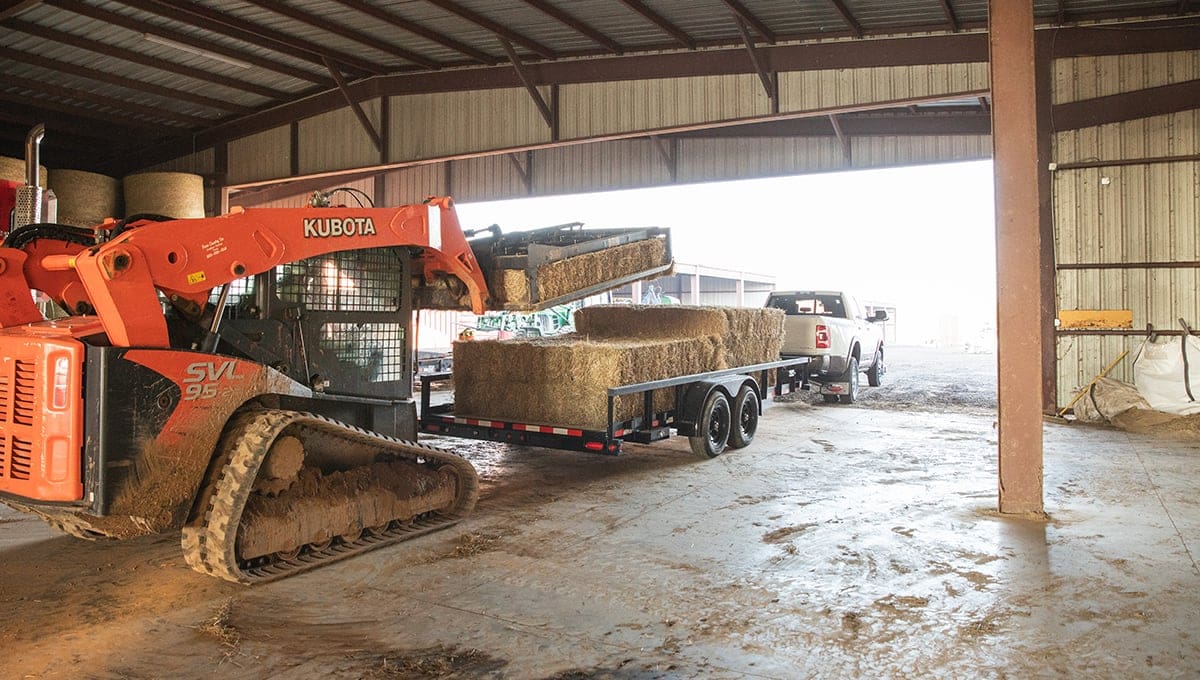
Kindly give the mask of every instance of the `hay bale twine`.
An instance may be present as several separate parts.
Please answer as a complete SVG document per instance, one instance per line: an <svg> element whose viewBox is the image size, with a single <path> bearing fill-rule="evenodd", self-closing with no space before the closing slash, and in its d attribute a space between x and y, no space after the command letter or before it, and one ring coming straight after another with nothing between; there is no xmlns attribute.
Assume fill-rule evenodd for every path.
<svg viewBox="0 0 1200 680"><path fill-rule="evenodd" d="M65 224L88 227L100 224L106 218L120 216L120 184L117 179L106 175L82 171L65 169L54 169L49 172L49 186L55 193L58 203L58 222Z"/></svg>
<svg viewBox="0 0 1200 680"><path fill-rule="evenodd" d="M126 176L123 180L126 216L145 213L157 214L179 219L205 217L203 180L201 176L187 173L167 172L149 172Z"/></svg>
<svg viewBox="0 0 1200 680"><path fill-rule="evenodd" d="M24 160L15 158L0 156L0 179L16 182L24 184L25 178L25 168L26 164ZM47 167L39 165L39 183L44 189L47 185Z"/></svg>

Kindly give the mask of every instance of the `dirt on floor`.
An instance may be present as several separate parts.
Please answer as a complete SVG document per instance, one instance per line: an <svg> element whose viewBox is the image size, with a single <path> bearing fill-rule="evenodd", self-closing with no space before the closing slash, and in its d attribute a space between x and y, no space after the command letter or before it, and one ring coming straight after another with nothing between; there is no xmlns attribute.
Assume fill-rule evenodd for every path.
<svg viewBox="0 0 1200 680"><path fill-rule="evenodd" d="M183 565L176 535L95 544L54 534L40 520L0 508L0 678L436 678L573 679L885 677L1195 677L1200 674L1200 569L1192 557L1200 545L1200 507L1193 494L1200 447L1103 428L1047 425L1045 495L1049 518L1015 518L997 514L993 355L957 356L930 348L892 348L886 386L864 389L862 404L826 405L806 392L793 401L768 404L752 446L711 459L696 457L683 437L650 446L630 445L617 457L441 438L426 441L465 456L481 473L481 498L475 514L456 527L253 589L202 576Z"/></svg>

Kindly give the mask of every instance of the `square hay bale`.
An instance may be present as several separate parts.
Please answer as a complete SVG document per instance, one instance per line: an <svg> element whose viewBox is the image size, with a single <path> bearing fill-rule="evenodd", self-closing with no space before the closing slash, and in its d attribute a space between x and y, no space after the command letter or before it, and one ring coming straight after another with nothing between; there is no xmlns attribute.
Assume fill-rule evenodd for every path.
<svg viewBox="0 0 1200 680"><path fill-rule="evenodd" d="M665 240L658 238L651 238L593 252L541 265L537 270L539 300L543 301L573 294L594 286L659 267L669 262ZM500 269L494 273L490 282L493 297L507 309L519 310L532 308L531 286L523 270Z"/></svg>
<svg viewBox="0 0 1200 680"><path fill-rule="evenodd" d="M605 305L582 308L575 313L575 327L579 334L592 339L715 336L720 337L723 350L723 369L777 360L782 346L785 314L779 309L706 306Z"/></svg>
<svg viewBox="0 0 1200 680"><path fill-rule="evenodd" d="M719 338L710 336L592 341L577 335L548 338L461 342L454 346L455 408L457 415L596 430L605 429L607 418L606 388L718 369L723 359ZM617 399L614 414L618 421L631 419L643 413L642 395ZM654 397L656 411L673 407L674 390L659 390Z"/></svg>

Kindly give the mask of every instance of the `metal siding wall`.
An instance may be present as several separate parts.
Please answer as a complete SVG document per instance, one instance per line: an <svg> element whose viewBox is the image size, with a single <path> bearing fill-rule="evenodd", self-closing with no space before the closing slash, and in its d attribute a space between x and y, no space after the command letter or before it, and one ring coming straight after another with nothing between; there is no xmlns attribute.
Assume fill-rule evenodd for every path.
<svg viewBox="0 0 1200 680"><path fill-rule="evenodd" d="M572 193L663 185L670 182L669 172L654 143L649 140L621 140L617 141L552 148L535 153L533 180L535 195Z"/></svg>
<svg viewBox="0 0 1200 680"><path fill-rule="evenodd" d="M290 126L284 126L230 142L228 146L228 184L235 184L264 179L288 177L291 173L291 160L290 147L291 143Z"/></svg>
<svg viewBox="0 0 1200 680"><path fill-rule="evenodd" d="M684 182L726 180L818 172L846 169L842 148L835 137L810 137L804 138L685 139L680 142L679 181Z"/></svg>
<svg viewBox="0 0 1200 680"><path fill-rule="evenodd" d="M1059 170L1052 176L1056 258L1059 263L1084 263L1200 260L1200 161L1176 162ZM1056 275L1057 309L1132 309L1135 329L1149 324L1173 330L1179 317L1200 325L1200 276L1196 269L1160 269L1062 270ZM1053 158L1058 164L1200 154L1200 110L1058 133L1054 138ZM1056 60L1054 101L1070 102L1200 78L1200 51ZM1058 339L1058 402L1063 404L1126 348L1131 354L1111 376L1132 383L1132 359L1143 337L1061 335Z"/></svg>
<svg viewBox="0 0 1200 680"><path fill-rule="evenodd" d="M434 163L409 167L387 173L385 177L386 202L397 205L417 203L430 196L443 195L449 192L445 182L444 163Z"/></svg>
<svg viewBox="0 0 1200 680"><path fill-rule="evenodd" d="M173 160L146 168L142 171L165 172L181 172L197 174L207 174L215 172L215 157L213 148L209 148Z"/></svg>
<svg viewBox="0 0 1200 680"><path fill-rule="evenodd" d="M643 130L769 114L769 101L757 75L737 75L644 80L561 86L560 94L560 132L564 139Z"/></svg>
<svg viewBox="0 0 1200 680"><path fill-rule="evenodd" d="M884 136L850 137L852 165L856 169L986 159L991 157L992 145L990 135L960 135L956 136L924 136L914 137Z"/></svg>
<svg viewBox="0 0 1200 680"><path fill-rule="evenodd" d="M380 163L380 154L373 144L370 137L351 108L347 107L299 121L299 168L301 174L313 173L374 165ZM361 102L361 106L375 129L379 130L380 104L378 99Z"/></svg>
<svg viewBox="0 0 1200 680"><path fill-rule="evenodd" d="M1186 81L1200 78L1200 51L1183 51L1151 54L1138 54L1096 57L1082 57L1056 60L1053 68L1055 81L1054 103L1065 103Z"/></svg>
<svg viewBox="0 0 1200 680"><path fill-rule="evenodd" d="M550 130L528 93L523 89L508 89L413 95L392 97L390 105L391 137L390 157L395 161L415 160L541 143L551 142ZM542 88L543 96L548 98L548 88Z"/></svg>
<svg viewBox="0 0 1200 680"><path fill-rule="evenodd" d="M451 183L455 190L455 198L460 201L469 202L499 200L526 196L530 194L508 154L503 154L455 161L451 164L452 177ZM523 151L516 155L523 168L529 156ZM537 165L545 152L534 153L533 165Z"/></svg>
<svg viewBox="0 0 1200 680"><path fill-rule="evenodd" d="M781 73L779 77L780 101L781 111L795 111L845 106L976 90L988 89L988 72L986 62L942 65L882 67L859 69L837 69Z"/></svg>

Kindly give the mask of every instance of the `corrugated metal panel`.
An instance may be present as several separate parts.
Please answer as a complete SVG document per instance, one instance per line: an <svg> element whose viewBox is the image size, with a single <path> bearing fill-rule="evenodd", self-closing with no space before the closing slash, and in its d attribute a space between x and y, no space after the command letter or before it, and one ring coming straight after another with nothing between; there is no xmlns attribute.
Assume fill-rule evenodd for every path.
<svg viewBox="0 0 1200 680"><path fill-rule="evenodd" d="M641 130L645 130L758 115L769 114L769 102L756 75L740 75L646 80L573 85L563 86L560 91L560 125L562 137L567 139Z"/></svg>
<svg viewBox="0 0 1200 680"><path fill-rule="evenodd" d="M799 111L933 96L968 91L987 89L989 80L986 62L942 65L882 67L861 69L834 69L783 73L779 75L780 103L781 109L787 111Z"/></svg>
<svg viewBox="0 0 1200 680"><path fill-rule="evenodd" d="M529 193L511 157L505 154L452 162L452 185L455 199L464 202L497 200L525 196ZM525 169L528 157L526 153L519 153L517 159ZM538 154L534 154L534 164L540 161Z"/></svg>
<svg viewBox="0 0 1200 680"><path fill-rule="evenodd" d="M467 152L481 151L550 141L550 130L529 95L522 89L496 89L478 91L414 95L393 97L390 102L391 134L391 157L397 161L424 159Z"/></svg>
<svg viewBox="0 0 1200 680"><path fill-rule="evenodd" d="M183 172L197 174L207 174L215 172L214 153L212 147L192 154L178 158L146 168L145 171L169 172Z"/></svg>
<svg viewBox="0 0 1200 680"><path fill-rule="evenodd" d="M380 154L352 110L347 107L299 121L299 166L301 174L374 165L380 163ZM375 129L379 130L380 100L375 99L359 103Z"/></svg>
<svg viewBox="0 0 1200 680"><path fill-rule="evenodd" d="M1200 78L1200 50L1188 51L1058 59L1054 61L1054 76L1055 80L1054 103L1065 103L1187 81Z"/></svg>
<svg viewBox="0 0 1200 680"><path fill-rule="evenodd" d="M1199 154L1200 150L1200 109L1167 115L1059 133L1055 135L1054 159L1061 164L1084 161L1134 159L1154 157Z"/></svg>
<svg viewBox="0 0 1200 680"><path fill-rule="evenodd" d="M390 172L385 177L386 202L391 205L396 205L416 203L431 195L444 195L448 192L446 182L446 171L443 163L435 163L415 166Z"/></svg>
<svg viewBox="0 0 1200 680"><path fill-rule="evenodd" d="M835 138L803 138L686 139L680 143L679 181L712 181L838 170L847 168L840 145Z"/></svg>
<svg viewBox="0 0 1200 680"><path fill-rule="evenodd" d="M1139 336L1060 336L1057 340L1058 373L1057 388L1059 405L1064 406L1081 388L1087 384L1124 351L1129 350L1129 355L1117 365L1108 377L1133 383L1133 360L1144 338Z"/></svg>
<svg viewBox="0 0 1200 680"><path fill-rule="evenodd" d="M992 157L992 139L990 135L956 135L941 137L851 137L850 142L850 155L855 168L879 168L897 165L917 165L928 163L977 160Z"/></svg>
<svg viewBox="0 0 1200 680"><path fill-rule="evenodd" d="M609 142L553 148L537 152L534 161L533 184L537 195L586 192L667 184L670 178L668 170L654 143L648 140L622 140Z"/></svg>
<svg viewBox="0 0 1200 680"><path fill-rule="evenodd" d="M228 147L228 170L227 183L234 184L264 179L282 178L290 175L291 162L290 137L290 125L277 128L229 142Z"/></svg>

